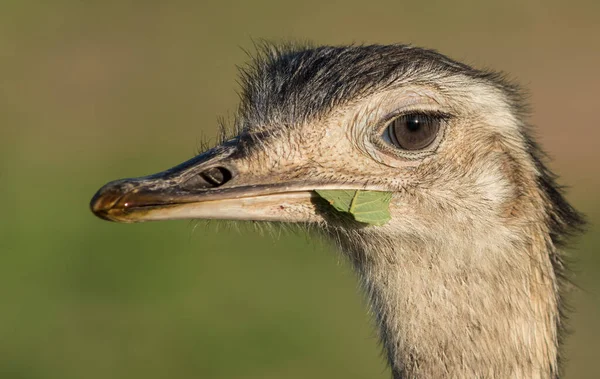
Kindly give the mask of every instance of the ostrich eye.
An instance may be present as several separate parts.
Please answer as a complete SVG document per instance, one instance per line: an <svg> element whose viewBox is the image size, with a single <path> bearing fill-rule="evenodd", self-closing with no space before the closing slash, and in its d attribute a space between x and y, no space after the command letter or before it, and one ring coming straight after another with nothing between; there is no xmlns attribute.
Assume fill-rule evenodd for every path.
<svg viewBox="0 0 600 379"><path fill-rule="evenodd" d="M436 139L443 117L437 114L411 113L400 116L389 123L386 129L387 136L393 145L398 148L406 150L419 150L428 146Z"/></svg>

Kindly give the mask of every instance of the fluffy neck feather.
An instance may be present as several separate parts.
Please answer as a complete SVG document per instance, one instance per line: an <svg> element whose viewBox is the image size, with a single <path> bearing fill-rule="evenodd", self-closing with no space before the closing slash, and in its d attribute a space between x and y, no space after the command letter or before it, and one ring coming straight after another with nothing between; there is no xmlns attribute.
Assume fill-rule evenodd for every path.
<svg viewBox="0 0 600 379"><path fill-rule="evenodd" d="M402 240L387 241L382 245L372 244L347 246L356 258L355 264L370 299L395 378L446 378L467 377L490 378L549 378L557 376L559 302L554 273L542 233L538 230L528 241L506 241L500 245L483 245L475 242L457 245L426 243Z"/></svg>

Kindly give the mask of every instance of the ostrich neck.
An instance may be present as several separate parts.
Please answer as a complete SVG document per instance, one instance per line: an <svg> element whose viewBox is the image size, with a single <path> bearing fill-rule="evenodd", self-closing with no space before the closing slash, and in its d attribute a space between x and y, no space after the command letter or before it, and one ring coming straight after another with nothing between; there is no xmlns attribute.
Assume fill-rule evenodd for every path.
<svg viewBox="0 0 600 379"><path fill-rule="evenodd" d="M382 238L361 238L366 244L356 243L341 247L350 254L367 292L392 369L394 378L557 378L559 300L556 279L550 259L548 238L542 230L527 230L523 239L511 240L489 231L487 238L461 239L457 230L452 239L422 242L418 238L393 240ZM503 243L487 243L496 238Z"/></svg>

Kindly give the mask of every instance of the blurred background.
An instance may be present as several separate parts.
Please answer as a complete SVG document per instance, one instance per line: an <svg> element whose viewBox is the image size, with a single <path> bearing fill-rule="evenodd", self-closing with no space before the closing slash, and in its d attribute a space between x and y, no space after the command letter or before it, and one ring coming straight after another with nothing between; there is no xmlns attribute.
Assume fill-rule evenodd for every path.
<svg viewBox="0 0 600 379"><path fill-rule="evenodd" d="M109 180L159 171L194 156L202 138L215 138L218 116L230 117L237 104L236 67L249 59L243 49L253 50L253 39L312 41L318 44L376 43L404 42L434 48L454 58L476 66L503 70L528 89L534 112L532 120L562 184L568 185L568 197L591 221L588 231L569 251L579 290L571 295L571 333L565 350L567 378L600 378L600 240L599 161L600 116L598 112L600 3L592 1L389 1L264 1L142 2L2 0L0 16L0 378L390 378L356 280L348 266L328 245L299 233L274 238L247 230L218 229L183 221L126 225L103 222L89 213L88 202L96 190Z"/></svg>

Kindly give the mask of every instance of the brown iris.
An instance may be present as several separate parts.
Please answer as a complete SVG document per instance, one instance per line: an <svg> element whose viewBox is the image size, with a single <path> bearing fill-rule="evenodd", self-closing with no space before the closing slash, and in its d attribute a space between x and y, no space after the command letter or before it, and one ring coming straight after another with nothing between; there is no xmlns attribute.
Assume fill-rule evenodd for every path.
<svg viewBox="0 0 600 379"><path fill-rule="evenodd" d="M414 113L402 115L390 122L387 128L387 132L392 143L398 148L406 150L419 150L427 147L435 140L439 130L442 119L437 115L433 114Z"/></svg>

